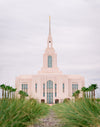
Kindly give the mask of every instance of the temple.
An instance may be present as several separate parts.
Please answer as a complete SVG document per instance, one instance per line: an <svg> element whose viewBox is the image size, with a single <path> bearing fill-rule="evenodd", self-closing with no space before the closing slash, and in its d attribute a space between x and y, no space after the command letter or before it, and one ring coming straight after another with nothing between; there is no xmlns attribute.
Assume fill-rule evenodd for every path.
<svg viewBox="0 0 100 127"><path fill-rule="evenodd" d="M22 75L16 78L15 87L16 85L17 90L16 95L19 96L18 93L18 91L22 90L28 93L28 94L30 98L34 98L38 100L40 102L49 103L47 104L61 103L66 98L72 99L72 95L76 90L80 90L84 85L84 77L83 77L79 75L66 75L62 73L59 69L57 65L57 55L53 47L53 42L51 34L51 19L49 16L49 33L47 43L47 47L44 54L43 55L43 65L40 71L35 75Z"/></svg>

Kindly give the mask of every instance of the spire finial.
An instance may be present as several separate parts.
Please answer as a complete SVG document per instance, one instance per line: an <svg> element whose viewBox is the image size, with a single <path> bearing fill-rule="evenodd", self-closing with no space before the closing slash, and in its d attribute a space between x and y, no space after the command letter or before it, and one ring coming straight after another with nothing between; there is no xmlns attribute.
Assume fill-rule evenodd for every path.
<svg viewBox="0 0 100 127"><path fill-rule="evenodd" d="M49 16L49 35L51 35L51 16Z"/></svg>

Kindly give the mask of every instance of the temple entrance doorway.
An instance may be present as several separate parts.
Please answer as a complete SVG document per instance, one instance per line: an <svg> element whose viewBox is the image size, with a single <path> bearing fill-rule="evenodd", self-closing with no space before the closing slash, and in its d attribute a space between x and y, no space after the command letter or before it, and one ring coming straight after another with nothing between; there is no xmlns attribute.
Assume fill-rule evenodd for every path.
<svg viewBox="0 0 100 127"><path fill-rule="evenodd" d="M55 99L55 104L59 103L59 99Z"/></svg>

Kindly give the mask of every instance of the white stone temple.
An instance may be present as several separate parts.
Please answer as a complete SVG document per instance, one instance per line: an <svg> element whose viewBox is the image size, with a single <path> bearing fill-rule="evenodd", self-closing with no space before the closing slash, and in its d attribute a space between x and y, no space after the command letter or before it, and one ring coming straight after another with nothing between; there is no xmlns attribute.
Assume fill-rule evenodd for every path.
<svg viewBox="0 0 100 127"><path fill-rule="evenodd" d="M47 43L47 47L44 54L43 55L43 66L39 72L35 75L22 75L16 78L16 81L15 86L17 89L17 96L19 96L18 93L18 91L22 90L28 93L28 94L30 98L34 98L38 100L40 102L49 103L47 104L61 103L66 98L72 99L72 95L75 91L79 89L80 91L84 84L84 77L83 77L79 75L66 75L61 72L57 66L57 53L56 55L55 50L53 47L53 43L51 33L51 21L49 16L49 33Z"/></svg>

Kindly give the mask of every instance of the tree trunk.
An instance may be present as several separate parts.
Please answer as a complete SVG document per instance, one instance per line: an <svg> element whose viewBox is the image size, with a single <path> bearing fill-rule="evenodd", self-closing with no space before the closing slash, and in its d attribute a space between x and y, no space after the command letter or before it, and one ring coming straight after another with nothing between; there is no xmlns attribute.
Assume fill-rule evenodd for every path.
<svg viewBox="0 0 100 127"><path fill-rule="evenodd" d="M4 98L4 89L2 89L2 98Z"/></svg>
<svg viewBox="0 0 100 127"><path fill-rule="evenodd" d="M5 91L5 99L6 97L6 89Z"/></svg>
<svg viewBox="0 0 100 127"><path fill-rule="evenodd" d="M88 97L88 91L87 93L87 99Z"/></svg>
<svg viewBox="0 0 100 127"><path fill-rule="evenodd" d="M11 98L11 91L10 93L10 100Z"/></svg>
<svg viewBox="0 0 100 127"><path fill-rule="evenodd" d="M85 91L85 98L87 98L87 95Z"/></svg>
<svg viewBox="0 0 100 127"><path fill-rule="evenodd" d="M8 99L9 97L9 90L8 92Z"/></svg>
<svg viewBox="0 0 100 127"><path fill-rule="evenodd" d="M85 98L85 92L83 92L83 98Z"/></svg>
<svg viewBox="0 0 100 127"><path fill-rule="evenodd" d="M14 92L12 92L12 98L14 98Z"/></svg>
<svg viewBox="0 0 100 127"><path fill-rule="evenodd" d="M90 90L89 92L89 100L90 98Z"/></svg>
<svg viewBox="0 0 100 127"><path fill-rule="evenodd" d="M13 92L13 98L15 98L15 92Z"/></svg>
<svg viewBox="0 0 100 127"><path fill-rule="evenodd" d="M93 89L92 91L92 99L93 97Z"/></svg>
<svg viewBox="0 0 100 127"><path fill-rule="evenodd" d="M94 91L94 100L95 98L95 89Z"/></svg>

